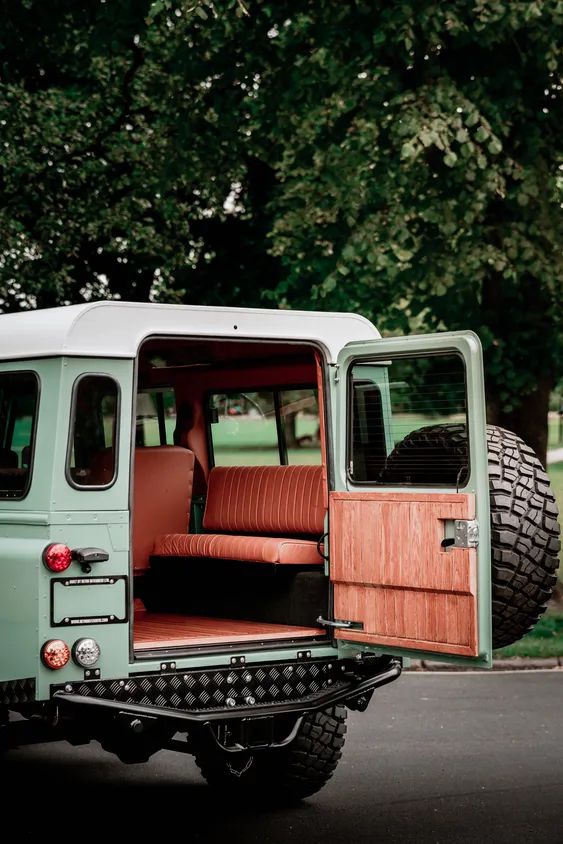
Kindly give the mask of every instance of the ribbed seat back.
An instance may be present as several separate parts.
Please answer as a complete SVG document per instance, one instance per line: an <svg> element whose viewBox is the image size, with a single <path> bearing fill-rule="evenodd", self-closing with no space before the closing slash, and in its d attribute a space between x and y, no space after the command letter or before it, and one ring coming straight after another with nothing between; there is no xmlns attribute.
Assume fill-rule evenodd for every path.
<svg viewBox="0 0 563 844"><path fill-rule="evenodd" d="M306 535L320 536L324 529L324 512L322 489L322 466L249 466L215 467L209 474L207 500L203 524L206 531L219 533L223 532L249 534L269 534L277 536Z"/></svg>

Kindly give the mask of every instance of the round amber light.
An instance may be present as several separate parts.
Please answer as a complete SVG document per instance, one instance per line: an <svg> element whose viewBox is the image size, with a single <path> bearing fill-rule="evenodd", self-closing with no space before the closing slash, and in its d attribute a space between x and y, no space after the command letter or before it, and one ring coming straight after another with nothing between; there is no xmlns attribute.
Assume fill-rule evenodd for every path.
<svg viewBox="0 0 563 844"><path fill-rule="evenodd" d="M41 658L45 666L53 670L57 670L63 668L68 662L70 658L70 650L68 646L62 639L48 640L43 646L41 652Z"/></svg>
<svg viewBox="0 0 563 844"><path fill-rule="evenodd" d="M72 551L65 544L53 543L46 547L43 553L43 562L50 571L57 573L65 571L70 565L72 561Z"/></svg>

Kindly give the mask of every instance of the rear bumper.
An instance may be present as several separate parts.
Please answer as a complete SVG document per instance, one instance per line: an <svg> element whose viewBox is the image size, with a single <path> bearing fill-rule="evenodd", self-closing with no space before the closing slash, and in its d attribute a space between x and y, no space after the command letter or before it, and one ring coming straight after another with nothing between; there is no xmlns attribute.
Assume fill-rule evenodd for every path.
<svg viewBox="0 0 563 844"><path fill-rule="evenodd" d="M84 682L53 688L53 698L63 715L90 720L113 716L158 719L178 731L188 731L193 727L282 716L298 717L340 703L359 709L365 709L374 690L399 678L402 664L397 660L373 658L359 662L352 660L312 660L305 662L262 665L190 673L179 672L157 675L147 675L121 680Z"/></svg>

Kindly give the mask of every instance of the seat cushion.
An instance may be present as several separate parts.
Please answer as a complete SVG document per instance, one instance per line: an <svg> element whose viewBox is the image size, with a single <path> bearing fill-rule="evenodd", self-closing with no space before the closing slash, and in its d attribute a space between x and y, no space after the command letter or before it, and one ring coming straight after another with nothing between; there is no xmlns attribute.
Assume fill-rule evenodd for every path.
<svg viewBox="0 0 563 844"><path fill-rule="evenodd" d="M203 523L205 530L213 533L291 535L322 535L325 513L322 490L322 466L297 465L293 466L238 466L213 468L209 475L207 499Z"/></svg>
<svg viewBox="0 0 563 844"><path fill-rule="evenodd" d="M225 535L221 534L168 534L157 537L153 552L154 556L174 556L223 559L262 563L309 565L323 564L323 560L317 546L317 542L292 538L281 538Z"/></svg>

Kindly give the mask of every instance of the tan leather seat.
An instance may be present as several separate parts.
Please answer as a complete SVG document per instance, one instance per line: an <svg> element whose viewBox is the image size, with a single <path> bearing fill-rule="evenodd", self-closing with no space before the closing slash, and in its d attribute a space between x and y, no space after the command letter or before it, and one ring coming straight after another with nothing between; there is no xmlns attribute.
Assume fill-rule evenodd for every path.
<svg viewBox="0 0 563 844"><path fill-rule="evenodd" d="M252 562L263 562L287 565L314 565L324 563L317 542L324 529L324 510L322 490L322 466L258 466L254 467L217 467L210 472L203 524L206 534L171 534L158 536L153 554L160 556L177 556L228 559Z"/></svg>
<svg viewBox="0 0 563 844"><path fill-rule="evenodd" d="M142 574L149 566L149 559L152 554L156 537L163 533L184 533L188 530L192 492L194 464L194 454L189 449L173 446L142 447L135 450L133 501L133 533L132 544L133 570L135 575Z"/></svg>
<svg viewBox="0 0 563 844"><path fill-rule="evenodd" d="M157 556L179 556L233 560L248 562L261 562L286 565L312 565L322 563L323 559L320 555L316 541L288 538L237 536L221 534L176 534L157 537L153 554Z"/></svg>

